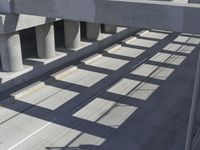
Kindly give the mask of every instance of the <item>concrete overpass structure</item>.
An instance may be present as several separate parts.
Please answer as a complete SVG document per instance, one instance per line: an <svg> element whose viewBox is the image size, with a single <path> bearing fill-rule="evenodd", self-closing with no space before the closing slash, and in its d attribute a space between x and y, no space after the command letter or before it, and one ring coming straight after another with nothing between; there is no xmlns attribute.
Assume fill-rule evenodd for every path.
<svg viewBox="0 0 200 150"><path fill-rule="evenodd" d="M119 0L115 1L111 0L58 0L60 1L54 0L35 0L37 1L28 0L25 2L22 0L13 0L13 8L11 12L16 13L21 13L34 15L73 20L100 23L123 26L132 27L147 28L164 30L184 33L188 33L199 34L200 32L198 28L200 24L199 20L200 16L198 15L200 11L200 5L196 3L185 3L181 1L174 1L170 2L166 1L137 0Z"/></svg>
<svg viewBox="0 0 200 150"><path fill-rule="evenodd" d="M115 34L118 26L127 27L129 31L133 32L141 28L153 29L192 34L200 34L200 7L199 0L183 1L176 0L172 1L129 0L1 0L0 3L0 28L0 44L2 68L6 72L16 72L24 70L24 66L22 56L20 37L19 31L32 27L36 28L35 29L38 58L43 59L51 59L56 57L55 35L54 28L54 22L64 19L64 48L75 51L80 50L81 46L81 22L86 22L86 39L90 41L96 41L99 39L101 31L101 24L104 24L104 33ZM188 131L188 140L186 146L186 150L190 150L191 146L194 119L194 114L196 110L196 104L199 78L197 75L192 108L190 121L191 125ZM115 40L111 41L110 45Z"/></svg>
<svg viewBox="0 0 200 150"><path fill-rule="evenodd" d="M55 50L54 39L52 19L45 20L45 17L52 18L60 18L69 20L65 22L65 38L66 36L65 46L69 48L76 49L80 48L80 21L88 22L87 25L87 38L90 40L97 40L100 32L100 24L108 24L105 28L109 34L116 32L116 26L120 26L144 28L157 29L185 33L199 34L200 18L200 7L197 0L193 4L177 1L168 2L164 1L153 1L145 0L141 1L133 0L120 0L116 1L108 0L54 0L26 0L24 3L24 0L2 0L0 4L0 12L8 14L0 17L1 43L8 43L6 44L1 44L2 48L2 65L4 71L18 71L23 69L21 57L19 37L16 31L44 23L47 24L36 29L37 42L38 48L38 56L41 58L51 58L55 56ZM13 42L16 43L14 47L10 46ZM27 14L20 16L16 14ZM43 17L35 17L35 16L45 16ZM35 15L32 17L28 15ZM14 51L13 49L19 49ZM13 62L11 61L15 58Z"/></svg>
<svg viewBox="0 0 200 150"><path fill-rule="evenodd" d="M36 27L36 33L37 45L38 57L43 59L47 59L55 57L55 46L54 27L53 23L62 19L56 19L32 15L16 14L0 14L0 35L1 55L2 65L3 71L10 72L14 72L23 70L22 56L21 51L21 44L19 36L19 31L30 28ZM81 48L81 36L80 21L71 21L67 20L64 22L65 36L65 47L71 50L77 50ZM101 28L100 24L87 23L86 38L90 41L97 41L99 38L101 32ZM104 33L113 34L117 33L117 27L109 25L105 27Z"/></svg>

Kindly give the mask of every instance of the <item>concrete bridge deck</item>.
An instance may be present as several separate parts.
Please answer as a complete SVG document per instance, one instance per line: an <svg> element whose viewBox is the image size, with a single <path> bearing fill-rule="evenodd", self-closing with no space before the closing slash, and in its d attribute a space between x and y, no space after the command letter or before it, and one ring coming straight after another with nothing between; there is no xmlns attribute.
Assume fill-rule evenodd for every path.
<svg viewBox="0 0 200 150"><path fill-rule="evenodd" d="M37 90L33 86L13 94L12 97L5 99L0 102L0 149L5 150L41 150L80 149L88 150L92 149L109 150L113 149L120 150L183 150L191 100L196 66L197 55L199 48L200 36L184 35L161 31L149 31L142 34L137 39L132 37L99 54L82 61L79 65L60 72L45 81L35 85Z"/></svg>

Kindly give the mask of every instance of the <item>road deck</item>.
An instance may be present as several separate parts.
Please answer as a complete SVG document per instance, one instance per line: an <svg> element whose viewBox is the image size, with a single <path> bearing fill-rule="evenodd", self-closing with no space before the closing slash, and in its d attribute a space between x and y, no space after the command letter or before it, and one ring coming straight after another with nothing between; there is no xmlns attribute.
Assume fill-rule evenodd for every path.
<svg viewBox="0 0 200 150"><path fill-rule="evenodd" d="M111 150L183 150L184 136L186 130L191 100L197 60L200 38L199 36L185 35L161 31L150 31L129 42L120 43L122 47L108 52L103 52L101 57L87 64L83 64L77 65L78 69L58 79L52 78L45 82L45 86L43 86L39 89L16 99L11 98L1 101L0 114L0 149L5 150L42 150L79 149L88 150L92 149Z"/></svg>

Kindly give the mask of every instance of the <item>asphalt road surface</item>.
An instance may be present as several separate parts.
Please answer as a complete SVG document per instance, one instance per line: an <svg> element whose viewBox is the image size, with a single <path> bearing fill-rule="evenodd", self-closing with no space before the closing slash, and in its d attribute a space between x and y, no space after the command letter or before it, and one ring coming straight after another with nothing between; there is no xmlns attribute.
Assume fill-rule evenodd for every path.
<svg viewBox="0 0 200 150"><path fill-rule="evenodd" d="M198 47L200 40L200 36L184 35L161 31L149 31L136 39L126 42L116 43L122 46L117 49L110 50L109 52L103 51L101 55L96 59L87 63L81 63L76 70L58 78L52 78L45 82L45 85L25 95L19 96L15 99L11 98L6 99L0 102L0 150L79 150L77 149L88 150L94 149L103 150L183 150L189 112L195 75L195 69L197 61Z"/></svg>

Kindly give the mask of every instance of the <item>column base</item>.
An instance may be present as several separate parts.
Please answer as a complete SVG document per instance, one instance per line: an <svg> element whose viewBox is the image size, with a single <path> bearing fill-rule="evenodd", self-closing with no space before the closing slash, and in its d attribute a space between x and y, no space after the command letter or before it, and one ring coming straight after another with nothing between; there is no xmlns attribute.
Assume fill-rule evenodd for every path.
<svg viewBox="0 0 200 150"><path fill-rule="evenodd" d="M1 56L2 66L2 70L6 72L15 72L20 71L24 69L22 57L21 46L19 32L15 32L13 33L6 34L4 35L0 35L0 46Z"/></svg>
<svg viewBox="0 0 200 150"><path fill-rule="evenodd" d="M87 23L86 26L86 36L87 40L95 41L99 39L99 36L101 32L101 25L96 23Z"/></svg>
<svg viewBox="0 0 200 150"><path fill-rule="evenodd" d="M38 57L41 58L47 59L54 58L55 56L55 42L54 27L53 23L49 23L51 24L47 24L39 26L36 27L36 37L37 45Z"/></svg>
<svg viewBox="0 0 200 150"><path fill-rule="evenodd" d="M70 49L71 50L76 50L80 49L81 45L81 41L80 28L80 22L76 21L66 20L64 21L64 25L65 41L65 47Z"/></svg>
<svg viewBox="0 0 200 150"><path fill-rule="evenodd" d="M117 26L113 25L104 25L104 32L109 34L113 34L117 33Z"/></svg>

